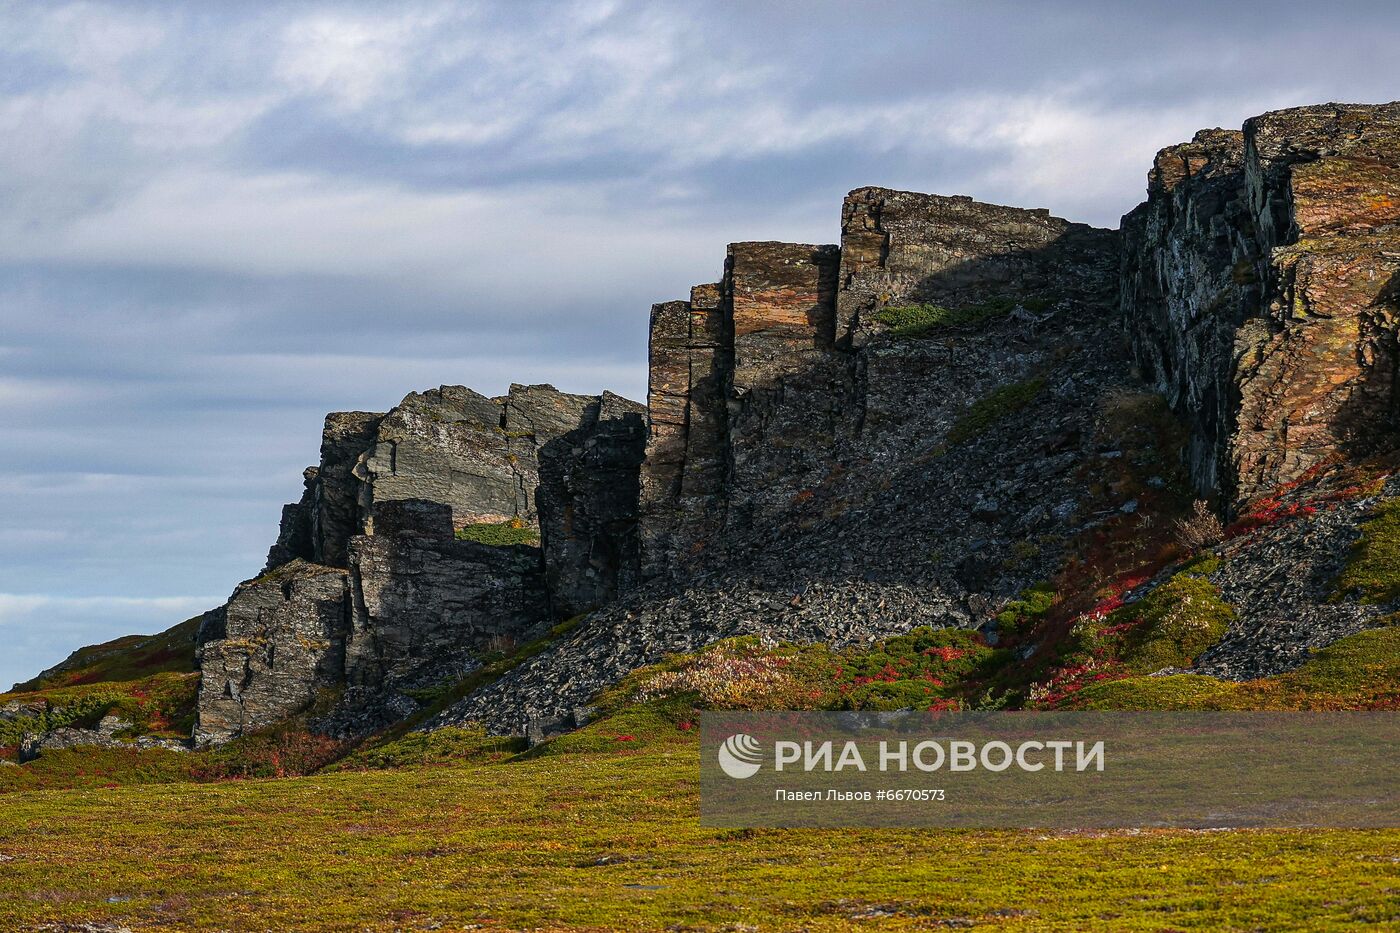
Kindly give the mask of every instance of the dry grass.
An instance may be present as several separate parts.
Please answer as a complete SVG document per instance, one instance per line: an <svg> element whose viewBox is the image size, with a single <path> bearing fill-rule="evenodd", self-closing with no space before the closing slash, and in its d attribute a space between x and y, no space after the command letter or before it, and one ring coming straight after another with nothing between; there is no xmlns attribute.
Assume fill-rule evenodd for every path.
<svg viewBox="0 0 1400 933"><path fill-rule="evenodd" d="M1210 508L1207 502L1198 499L1193 503L1192 512L1189 516L1174 521L1174 532L1177 543L1188 552L1195 552L1219 543L1224 538L1224 528L1219 519Z"/></svg>

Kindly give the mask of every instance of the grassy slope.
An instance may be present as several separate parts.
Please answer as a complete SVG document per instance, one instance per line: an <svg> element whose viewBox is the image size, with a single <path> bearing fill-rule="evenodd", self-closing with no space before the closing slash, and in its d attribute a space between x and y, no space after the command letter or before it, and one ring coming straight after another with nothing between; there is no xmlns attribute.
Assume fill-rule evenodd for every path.
<svg viewBox="0 0 1400 933"><path fill-rule="evenodd" d="M194 671L195 638L200 620L198 616L155 636L130 635L99 645L79 649L51 671L17 685L13 691L0 694L0 705L12 701L46 704L49 710L38 724L32 721L0 722L0 759L10 758L24 733L66 726L89 727L108 712L115 713L132 724L129 734L151 734L175 737L188 736L193 724L198 676ZM17 780L0 773L0 793L10 788ZM27 777L18 786L35 786Z"/></svg>
<svg viewBox="0 0 1400 933"><path fill-rule="evenodd" d="M678 732L640 748L545 756L510 762L241 782L32 793L9 799L0 814L0 928L21 929L45 922L121 920L136 928L378 930L480 922L512 928L679 929L904 929L964 920L1022 929L1073 930L1110 923L1115 930L1345 928L1359 922L1400 923L1400 831L1056 834L1013 832L722 830L698 826L696 749L693 738ZM877 907L895 915L860 919Z"/></svg>
<svg viewBox="0 0 1400 933"><path fill-rule="evenodd" d="M195 642L201 617L195 617L157 635L131 635L93 646L78 649L48 674L14 686L12 694L28 694L51 689L107 682L121 682L137 680L161 673L188 673L193 671ZM9 698L9 694L0 694L4 698Z"/></svg>

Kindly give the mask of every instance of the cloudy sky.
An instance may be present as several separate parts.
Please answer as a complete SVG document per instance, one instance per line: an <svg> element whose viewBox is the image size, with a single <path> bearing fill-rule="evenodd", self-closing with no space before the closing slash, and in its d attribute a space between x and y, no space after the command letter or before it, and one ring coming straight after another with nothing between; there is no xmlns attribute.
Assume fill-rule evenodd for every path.
<svg viewBox="0 0 1400 933"><path fill-rule="evenodd" d="M842 194L864 184L973 195L1110 226L1139 200L1152 152L1205 126L1231 126L1264 109L1329 100L1383 101L1400 94L1400 20L1390 3L1268 3L726 2L272 3L0 3L0 667L0 689L94 640L162 628L217 603L261 566L283 502L299 494L301 469L316 459L321 419L328 409L386 409L411 390L452 382L499 394L514 380L644 397L647 307L717 275L726 241L741 239L835 240Z"/></svg>

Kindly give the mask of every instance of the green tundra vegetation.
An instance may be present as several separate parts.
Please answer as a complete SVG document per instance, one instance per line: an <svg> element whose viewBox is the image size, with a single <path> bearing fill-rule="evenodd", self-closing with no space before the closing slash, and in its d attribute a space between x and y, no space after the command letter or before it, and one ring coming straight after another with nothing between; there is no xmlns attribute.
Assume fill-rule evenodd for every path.
<svg viewBox="0 0 1400 933"><path fill-rule="evenodd" d="M1380 506L1373 517L1361 526L1362 533L1351 558L1337 582L1338 595L1356 594L1362 603L1385 603L1400 598L1400 499L1387 501Z"/></svg>
<svg viewBox="0 0 1400 933"><path fill-rule="evenodd" d="M701 709L976 707L988 683L1017 665L1012 651L965 630L921 629L877 644L846 649L734 639L639 670L598 698L599 717L586 727L531 748L472 729L390 733L352 750L287 727L200 753L83 749L48 753L22 767L0 766L0 789L10 790L0 814L0 929L111 921L135 929L382 930L481 925L486 928L679 929L923 929L995 924L1029 930L1234 928L1336 930L1400 923L1400 831L1025 831L723 830L699 825L696 722ZM1291 673L1239 685L1194 675L1140 677L1132 659L1158 651L1156 632L1216 624L1226 611L1198 560L1146 598L1105 613L1111 635L1096 630L1093 647L1116 674L1063 694L1055 707L1085 709L1394 708L1400 696L1400 626L1388 625L1340 640ZM1042 585L1021 596L1008 637L1052 620L1059 598ZM489 662L489 679L542 650L532 642ZM1080 658L1071 651L1031 670L1036 677L1074 668Z"/></svg>
<svg viewBox="0 0 1400 933"><path fill-rule="evenodd" d="M540 747L533 756L506 756L479 736L447 734L400 744L394 761L361 762L368 770L283 779L36 792L9 798L0 812L0 929L30 929L42 924L119 923L134 929L316 930L485 929L708 930L761 929L930 929L984 925L1031 930L1297 929L1336 930L1394 925L1400 896L1400 831L1111 831L1105 832L818 830L728 830L704 827L698 821L697 743L687 724L653 708L647 724L635 716L608 719Z"/></svg>
<svg viewBox="0 0 1400 933"><path fill-rule="evenodd" d="M873 318L889 327L891 335L897 338L919 338L932 336L944 331L978 326L1009 314L1019 305L1034 313L1042 312L1053 304L1053 299L1042 297L1028 297L1020 298L1004 296L953 308L933 303L923 303L888 306L876 312Z"/></svg>
<svg viewBox="0 0 1400 933"><path fill-rule="evenodd" d="M539 533L519 519L512 519L498 523L480 523L467 525L457 530L455 534L456 538L494 546L508 546L521 544L535 545L539 543Z"/></svg>
<svg viewBox="0 0 1400 933"><path fill-rule="evenodd" d="M735 638L636 671L595 699L597 717L585 727L535 746L468 727L413 733L430 714L514 669L581 624L572 618L537 641L496 651L464 679L420 692L424 713L353 748L309 733L296 721L206 752L86 748L48 752L22 766L0 765L0 930L111 922L138 929L337 930L483 927L553 929L928 929L993 924L1028 930L1343 929L1400 925L1400 831L1020 831L715 830L698 824L698 714L706 709L1298 709L1400 709L1400 627L1393 618L1327 646L1290 673L1239 683L1192 674L1145 676L1190 661L1218 638L1235 614L1210 578L1224 565L1214 552L1175 556L1152 576L1164 582L1142 595L1142 573L1117 576L1091 593L1075 591L1065 575L1030 588L1003 607L993 644L969 630L923 628L876 643L843 648ZM44 705L44 725L89 725L112 711L132 723L129 734L187 734L196 680L185 651L194 620L171 633L85 649L62 669L0 698ZM1368 523L1338 586L1339 598L1385 598L1400 572L1389 556L1390 512L1382 507ZM0 759L14 759L21 726L0 724ZM1084 574L1120 558L1103 549L1070 569Z"/></svg>

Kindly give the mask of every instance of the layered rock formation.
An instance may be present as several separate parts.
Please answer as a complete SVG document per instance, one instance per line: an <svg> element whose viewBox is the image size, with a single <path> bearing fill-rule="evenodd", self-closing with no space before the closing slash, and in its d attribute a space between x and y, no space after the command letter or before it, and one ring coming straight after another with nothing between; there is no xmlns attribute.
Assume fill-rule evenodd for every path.
<svg viewBox="0 0 1400 933"><path fill-rule="evenodd" d="M1105 445L1100 424L1114 405L1142 403L1121 334L1126 329L1139 370L1187 421L1189 470L1197 492L1237 501L1301 475L1328 458L1388 445L1395 420L1397 222L1400 206L1400 106L1329 105L1267 114L1238 131L1210 130L1157 155L1146 203L1125 218L1121 235L1027 210L949 197L862 187L844 201L839 246L750 242L730 245L719 281L651 309L648 406L521 385L497 400L454 386L411 395L389 414L332 414L300 502L287 506L266 577L242 586L205 642L201 734L220 739L309 707L328 690L340 697L325 724L334 731L362 731L417 709L411 692L462 675L486 646L532 636L554 620L588 613L568 636L440 715L433 724L483 722L498 731L559 729L592 694L638 665L741 632L839 644L890 635L921 624L985 627L1005 598L1064 567L1066 541L1091 539L1108 522L1136 515L1140 502L1098 478L1124 452ZM1257 637L1236 636L1212 663L1232 671L1275 670L1333 635L1314 631L1260 656ZM454 529L509 520L540 531L541 547L492 547L453 537ZM1133 496L1190 496L1169 463L1152 463ZM1316 612L1314 630L1352 631L1365 614ZM1340 524L1313 563L1329 567L1346 542ZM1275 625L1273 614L1243 611L1251 625ZM1239 591L1274 592L1243 573Z"/></svg>
<svg viewBox="0 0 1400 933"><path fill-rule="evenodd" d="M282 526L263 575L242 585L201 629L199 655L202 674L196 741L217 743L314 709L329 732L356 733L385 724L417 708L409 693L464 676L485 652L526 639L560 613L572 614L608 601L637 578L639 563L636 524L638 473L645 439L640 407L610 393L601 397L570 395L546 386L513 386L508 397L490 399L459 386L411 394L389 413L337 413L327 416L320 465L307 469L302 500L284 508ZM498 546L458 538L470 526L511 522L545 530L546 546ZM542 459L546 463L548 508L536 509Z"/></svg>
<svg viewBox="0 0 1400 933"><path fill-rule="evenodd" d="M908 428L921 420L912 400L926 394L925 387L976 348L964 329L950 328L932 340L871 346L872 340L889 329L877 316L882 309L919 304L962 309L992 302L1024 302L1044 307L1106 306L1110 301L1117 246L1115 233L1051 216L1047 210L1031 210L981 203L971 199L866 188L850 192L843 207L840 282L836 327L841 340L860 350L858 411L860 431L887 432L915 441ZM989 365L970 372L974 391L987 391L1007 375L989 360ZM941 405L941 398L917 403Z"/></svg>
<svg viewBox="0 0 1400 933"><path fill-rule="evenodd" d="M562 393L549 386L512 385L508 396L493 399L456 385L410 394L388 413L344 412L328 414L322 438L321 463L305 471L306 490L299 502L285 506L278 539L269 553L267 570L297 557L330 566L347 566L349 538L367 532L376 503L417 498L450 506L454 528L519 519L531 527L539 527L534 497L539 481L538 449L596 416L599 397Z"/></svg>
<svg viewBox="0 0 1400 933"><path fill-rule="evenodd" d="M474 656L494 640L510 644L550 615L538 548L524 546L495 546L454 538L451 509L446 504L417 500L390 500L374 507L375 534L353 538L350 547L353 596L343 679L352 686L393 692L435 683L472 668Z"/></svg>
<svg viewBox="0 0 1400 933"><path fill-rule="evenodd" d="M347 617L348 572L342 569L308 563L299 558L237 588L218 619L201 632L199 664L202 673L196 742L220 741L273 724L314 704L320 691L338 684L344 664Z"/></svg>
<svg viewBox="0 0 1400 933"><path fill-rule="evenodd" d="M643 479L642 525L644 566L649 576L682 567L721 534L752 525L782 507L799 489L816 481L828 466L850 380L849 361L834 343L835 288L839 249L831 246L755 242L731 244L720 284L696 286L689 301L654 305L651 318L649 407L651 430Z"/></svg>
<svg viewBox="0 0 1400 933"><path fill-rule="evenodd" d="M1067 536L1104 519L1086 512L1091 497L1082 468L1096 457L1094 423L1103 394L1130 384L1115 313L1117 235L1026 210L882 189L860 189L848 198L840 247L744 242L730 247L721 282L693 289L689 300L655 305L651 317L650 439L642 475L642 543L648 583L592 615L566 638L441 715L431 725L480 722L505 733L528 723L537 735L571 726L574 708L634 667L735 634L846 644L902 632L917 625L983 626L1003 598L1054 572ZM885 309L919 303L993 309L973 322L915 336L894 333L878 316ZM1005 389L1021 393L986 432L967 428L969 415Z"/></svg>
<svg viewBox="0 0 1400 933"><path fill-rule="evenodd" d="M642 535L646 575L686 569L713 542L767 523L807 498L865 453L861 436L868 431L903 434L911 416L923 431L927 407L951 401L950 422L966 392L911 404L947 371L965 335L955 328L937 343L913 340L870 347L872 339L888 330L876 317L886 307L923 303L961 307L992 299L1041 298L1069 304L1111 301L1116 257L1115 234L1052 217L1047 212L984 204L970 199L866 188L848 194L843 210L841 247L772 243L731 244L721 283L693 288L690 300L654 305L651 318L649 399L651 432L643 474ZM972 389L990 389L1007 375L991 364L973 377Z"/></svg>
<svg viewBox="0 0 1400 933"><path fill-rule="evenodd" d="M1149 200L1124 218L1122 305L1139 365L1193 427L1190 461L1198 489L1237 503L1299 476L1336 455L1369 451L1387 442L1396 427L1396 273L1400 268L1400 105L1328 105L1273 112L1247 121L1242 132L1201 131L1192 142L1160 151L1149 179Z"/></svg>

